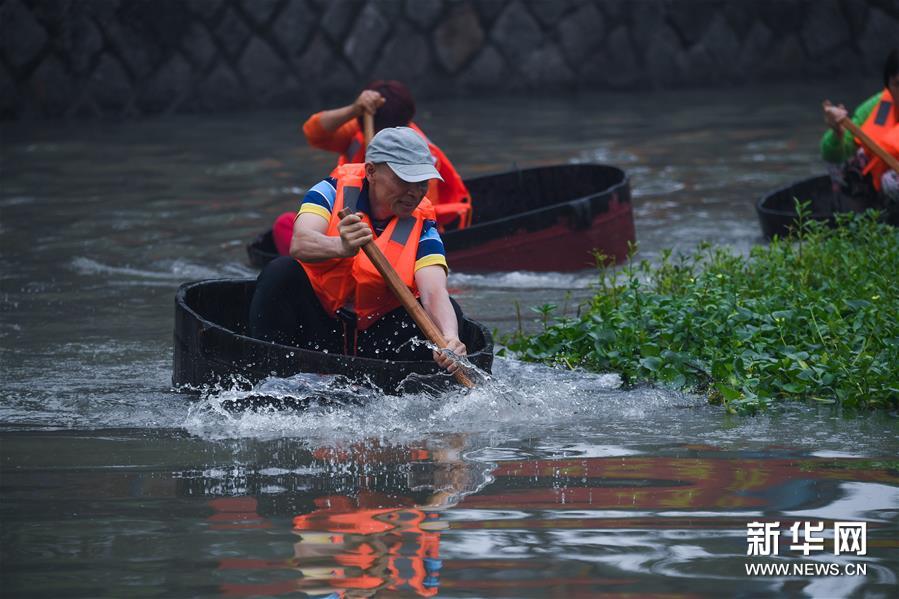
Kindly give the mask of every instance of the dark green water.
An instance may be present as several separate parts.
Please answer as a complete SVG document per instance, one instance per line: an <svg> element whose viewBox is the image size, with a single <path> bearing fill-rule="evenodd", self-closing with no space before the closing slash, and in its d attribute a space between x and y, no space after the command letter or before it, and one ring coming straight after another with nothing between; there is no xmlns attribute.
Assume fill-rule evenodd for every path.
<svg viewBox="0 0 899 599"><path fill-rule="evenodd" d="M243 245L329 170L333 158L307 149L297 131L303 114L263 113L220 116L181 116L134 123L7 123L0 126L0 375L0 588L11 597L381 596L590 597L605 594L687 596L891 596L899 572L899 426L890 414L847 417L799 406L758 418L732 418L698 398L658 389L619 390L615 376L566 373L500 359L492 382L469 395L383 397L368 408L317 409L303 414L228 414L219 408L227 390L199 401L171 392L172 300L179 283L200 278L255 275L245 264ZM664 247L688 248L701 239L730 244L740 252L761 241L752 203L763 191L824 170L815 160L822 97L851 103L871 91L835 83L828 86L544 99L431 103L417 120L466 176L536 164L590 160L618 164L631 174L641 255L652 259ZM450 284L467 313L502 331L517 326L513 304L566 303L572 308L591 291L592 273L574 275L515 273L487 277L453 273ZM866 522L867 555L835 556L831 544L807 557L789 548L792 523ZM862 576L746 575L745 565L755 563L865 565ZM781 558L747 557L747 523L779 521ZM266 383L279 390L315 383L301 378Z"/></svg>

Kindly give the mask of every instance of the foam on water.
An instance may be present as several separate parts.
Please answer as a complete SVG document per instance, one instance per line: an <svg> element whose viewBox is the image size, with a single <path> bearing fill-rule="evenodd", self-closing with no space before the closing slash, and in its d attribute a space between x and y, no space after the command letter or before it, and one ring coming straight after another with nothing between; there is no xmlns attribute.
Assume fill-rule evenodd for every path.
<svg viewBox="0 0 899 599"><path fill-rule="evenodd" d="M539 272L516 271L501 273L492 273L483 275L475 274L454 273L450 275L448 284L451 287L495 288L502 289L587 289L596 281L595 273L591 270L579 273Z"/></svg>
<svg viewBox="0 0 899 599"><path fill-rule="evenodd" d="M71 262L72 269L82 275L112 275L122 277L128 277L151 284L155 281L179 282L185 280L209 279L227 277L255 277L256 272L241 264L227 263L215 268L200 265L181 259L154 262L150 264L152 269L123 266L114 266L102 263L87 257L75 257Z"/></svg>
<svg viewBox="0 0 899 599"><path fill-rule="evenodd" d="M585 163L592 164L596 163L614 165L629 165L639 163L640 159L635 153L620 149L610 147L612 144L604 143L599 143L589 149L583 150L574 157L568 160L572 163Z"/></svg>

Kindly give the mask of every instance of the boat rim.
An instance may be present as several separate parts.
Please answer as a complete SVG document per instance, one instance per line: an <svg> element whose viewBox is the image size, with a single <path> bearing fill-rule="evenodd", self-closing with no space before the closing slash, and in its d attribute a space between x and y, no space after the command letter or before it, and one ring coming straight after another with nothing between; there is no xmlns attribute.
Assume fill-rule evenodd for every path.
<svg viewBox="0 0 899 599"><path fill-rule="evenodd" d="M771 208L765 205L765 201L798 185L809 183L830 176L826 174L820 174L798 180L762 194L756 202L756 209L761 213L765 213L774 216L795 217L797 213L792 210L784 210ZM832 216L833 212L815 212L809 215L810 218L828 218Z"/></svg>
<svg viewBox="0 0 899 599"><path fill-rule="evenodd" d="M247 341L289 351L331 356L337 359L349 359L362 364L393 365L405 365L430 363L425 360L385 360L341 354L334 354L293 346L289 346L274 342L270 342L245 335L214 322L202 316L187 303L186 294L191 288L210 283L242 283L255 282L253 278L212 278L182 283L176 293L176 305L206 326L214 328ZM470 356L485 353L488 348L492 351L493 343L491 337L486 335L487 343L477 351L467 355ZM463 315L463 319L486 332L484 325Z"/></svg>

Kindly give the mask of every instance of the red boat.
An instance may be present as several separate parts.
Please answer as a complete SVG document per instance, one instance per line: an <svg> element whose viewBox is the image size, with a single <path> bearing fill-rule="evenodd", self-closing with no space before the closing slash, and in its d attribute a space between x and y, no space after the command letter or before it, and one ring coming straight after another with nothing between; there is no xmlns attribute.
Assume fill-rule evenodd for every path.
<svg viewBox="0 0 899 599"><path fill-rule="evenodd" d="M472 223L467 228L445 231L442 236L451 269L467 272L503 271L578 271L595 265L594 251L598 250L620 263L626 259L629 245L635 237L629 180L625 172L616 167L596 164L567 164L512 171L465 180L473 199ZM251 264L260 268L278 255L270 231L258 236L247 248Z"/></svg>

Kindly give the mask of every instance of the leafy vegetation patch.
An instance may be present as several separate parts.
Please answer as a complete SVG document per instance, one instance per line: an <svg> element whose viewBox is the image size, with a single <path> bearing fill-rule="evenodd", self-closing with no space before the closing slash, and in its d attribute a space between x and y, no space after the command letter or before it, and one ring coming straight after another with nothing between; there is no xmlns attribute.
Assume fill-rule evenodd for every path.
<svg viewBox="0 0 899 599"><path fill-rule="evenodd" d="M541 316L543 331L531 336L520 331L505 338L504 343L521 359L590 370L619 372L628 384L649 381L705 392L712 403L722 403L732 412L755 412L778 400L811 400L854 408L899 408L899 231L878 222L876 212L862 215L841 215L836 229L801 218L794 238L753 248L748 258L702 243L692 254L675 257L667 250L658 266L630 261L621 271L608 268L608 261L598 255L599 283L594 298L580 307L577 318L557 316L554 304L534 308ZM808 214L808 204L797 204L802 217Z"/></svg>

